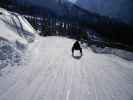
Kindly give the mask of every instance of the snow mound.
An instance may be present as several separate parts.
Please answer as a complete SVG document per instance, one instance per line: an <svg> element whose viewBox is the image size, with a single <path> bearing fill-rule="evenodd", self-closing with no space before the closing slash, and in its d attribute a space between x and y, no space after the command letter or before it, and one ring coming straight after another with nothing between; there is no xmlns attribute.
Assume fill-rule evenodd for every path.
<svg viewBox="0 0 133 100"><path fill-rule="evenodd" d="M0 11L1 15L0 13L0 26L1 28L0 32L0 36L6 38L11 41L23 41L23 42L25 41L30 42L34 40L36 31L33 28L24 17L16 13L10 12L8 12L8 11L1 8Z"/></svg>
<svg viewBox="0 0 133 100"><path fill-rule="evenodd" d="M33 42L35 39L35 34L36 32L24 17L16 13L10 12L2 8L0 8L0 70L7 66L14 66L20 64L22 62L23 62L24 53L29 43Z"/></svg>

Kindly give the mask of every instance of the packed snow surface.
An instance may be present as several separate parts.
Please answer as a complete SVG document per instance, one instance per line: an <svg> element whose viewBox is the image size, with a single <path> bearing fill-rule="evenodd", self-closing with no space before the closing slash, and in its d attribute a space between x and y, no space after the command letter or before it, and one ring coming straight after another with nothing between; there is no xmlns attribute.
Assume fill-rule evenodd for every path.
<svg viewBox="0 0 133 100"><path fill-rule="evenodd" d="M100 54L96 54L90 49L83 49L83 55L81 59L74 59L71 55L71 50L72 44L76 41L61 37L47 37L43 38L38 36L35 42L29 46L28 51L31 51L31 59L28 64L24 66L20 66L10 70L7 75L7 68L3 69L1 73L2 75L0 78L0 100L132 100L133 98L133 62L130 62L113 55Z"/></svg>

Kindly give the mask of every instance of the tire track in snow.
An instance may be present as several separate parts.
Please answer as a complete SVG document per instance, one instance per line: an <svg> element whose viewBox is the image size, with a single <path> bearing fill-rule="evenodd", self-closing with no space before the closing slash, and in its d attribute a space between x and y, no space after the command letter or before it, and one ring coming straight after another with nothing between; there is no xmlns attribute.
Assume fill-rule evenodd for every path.
<svg viewBox="0 0 133 100"><path fill-rule="evenodd" d="M52 41L45 43L48 39L44 39L44 43L42 40L40 47L43 46L40 50L42 58L41 60L38 56L30 66L25 66L21 71L21 67L17 73L22 75L18 75L17 79L17 83L15 84L0 96L0 100L54 100L89 100L87 99L94 100L122 100L124 99L129 100L132 96L131 90L133 90L132 85L132 78L131 80L132 75L131 72L133 71L126 70L126 67L124 63L125 68L121 68L121 66L111 61L110 56L100 55L90 52L92 51L83 50L84 54L84 55L80 60L76 60L71 57L71 55L67 54L71 51L67 48L71 47L68 43L67 46L61 46L65 43L60 43L61 39L55 41L50 39ZM39 64L35 64L36 59L41 61L38 61ZM58 51L54 56L53 54L55 53L54 50ZM132 64L130 63L126 65L132 66ZM48 47L51 46L55 48L55 49ZM32 66L32 65L36 65L37 66ZM47 59L47 61L43 61ZM53 41L56 43L51 42ZM116 58L113 59L117 60Z"/></svg>
<svg viewBox="0 0 133 100"><path fill-rule="evenodd" d="M52 88L52 86L54 86L55 83L55 84L58 77L57 76L59 76L59 73L62 71L60 70L61 68L60 68L62 64L61 63L63 63L63 59L62 56L65 56L63 55L59 57L58 61L55 62L51 62L54 63L54 65L56 65L57 66L58 65L58 67L57 67L55 72L57 73L54 75L54 77L49 79L48 81L47 84L44 83L44 84L42 84L42 86L40 87L38 90L39 93L35 95L35 100L38 99L39 97L43 97L38 95L38 94L41 94L42 95L42 93L44 93L44 92L39 92L43 90L44 91L43 89L44 87L48 87L46 85L48 85L48 83L51 83L49 85L51 85L51 88ZM58 63L61 64L61 65L58 65ZM51 89L48 90L51 91ZM51 66L53 66L53 64ZM50 80L52 81L50 82ZM57 65L56 62L57 62ZM57 70L57 69L59 69ZM41 88L41 87L43 87ZM62 53L61 54L62 54ZM64 54L64 53L63 54ZM58 62L59 61L59 62ZM63 66L62 66L63 67ZM51 79L52 79L52 80ZM52 84L53 84L53 85ZM45 89L46 90L46 89ZM55 98L54 99L55 99Z"/></svg>
<svg viewBox="0 0 133 100"><path fill-rule="evenodd" d="M38 73L38 76L36 76L31 84L30 88L32 89L32 88L36 87L36 88L33 92L35 93L29 93L32 94L31 97L32 99L30 100L33 100L34 96L38 94L37 92L40 88L44 88L41 86L46 83L44 82L49 79L56 79L56 74L60 71L55 71L56 68L57 70L57 66L54 67L53 65L52 67L53 63L56 64L56 62L60 61L60 59L56 60L55 58L59 58L57 57L56 57L52 60L51 61L48 65L44 65L47 66L46 70L44 69L43 68L41 73ZM28 99L26 100L29 100L29 96ZM42 79L39 78L42 77ZM26 90L28 90L27 88Z"/></svg>
<svg viewBox="0 0 133 100"><path fill-rule="evenodd" d="M10 91L13 91L13 90L18 89L16 91L19 91L20 90L22 91L23 89L25 89L26 86L28 85L26 83L28 83L26 82L27 79L24 79L22 78L22 79L20 79L20 81L18 81L16 84L13 85L11 88L8 89L7 93L5 93L4 95L6 94L6 95L10 93L12 93ZM21 85L23 83L24 86ZM57 61L56 59L53 59ZM17 93L14 93L14 95ZM43 68L42 66L41 68ZM28 71L29 72L29 70ZM32 74L32 72L31 73ZM20 87L22 87L20 88ZM43 61L42 61L43 62ZM31 67L32 67L32 66ZM31 70L32 71L32 70ZM21 73L22 74L22 73ZM35 73L34 73L35 74ZM29 76L30 77L30 76ZM22 79L23 79L23 80ZM25 82L25 83L24 83ZM20 86L21 85L21 86ZM13 95L12 95L13 96ZM8 97L8 96L7 97Z"/></svg>

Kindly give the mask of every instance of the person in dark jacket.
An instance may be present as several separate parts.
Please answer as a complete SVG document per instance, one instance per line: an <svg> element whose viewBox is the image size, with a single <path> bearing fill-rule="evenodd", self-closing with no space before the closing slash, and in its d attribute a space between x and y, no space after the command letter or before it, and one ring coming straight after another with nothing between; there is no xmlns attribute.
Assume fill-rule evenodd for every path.
<svg viewBox="0 0 133 100"><path fill-rule="evenodd" d="M72 49L72 55L74 55L74 50L79 50L82 57L82 48L80 46L79 42L77 41L73 44Z"/></svg>

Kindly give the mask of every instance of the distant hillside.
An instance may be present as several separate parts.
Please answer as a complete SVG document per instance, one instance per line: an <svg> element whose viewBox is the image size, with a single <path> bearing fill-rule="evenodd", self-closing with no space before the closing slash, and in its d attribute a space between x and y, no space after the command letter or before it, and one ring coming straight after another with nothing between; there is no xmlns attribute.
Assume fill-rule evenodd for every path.
<svg viewBox="0 0 133 100"><path fill-rule="evenodd" d="M127 24L122 21L117 19L111 18L108 16L101 16L101 15L97 13L91 12L80 7L72 3L68 2L60 3L53 1L50 0L46 3L45 3L41 0L40 1L40 2L35 5L35 1L33 2L28 2L24 0L20 3L16 2L19 4L19 8L18 12L21 13L26 13L31 15L33 14L35 15L46 16L46 14L48 14L52 17L55 17L66 22L73 23L78 23L81 29L85 30L88 29L92 29L99 33L100 33L103 38L106 38L106 40L116 42L120 42L128 45L132 45L133 47L133 42L132 35L131 35L133 32L133 26ZM41 2L42 2L43 2L42 5ZM40 3L41 5L40 7ZM127 40L128 38L128 42Z"/></svg>
<svg viewBox="0 0 133 100"><path fill-rule="evenodd" d="M77 0L77 2L75 4L80 7L87 10L88 11L92 12L97 13L104 16L110 16L108 17L119 19L126 23L131 24L133 24L133 12L132 14L133 8L133 0Z"/></svg>

